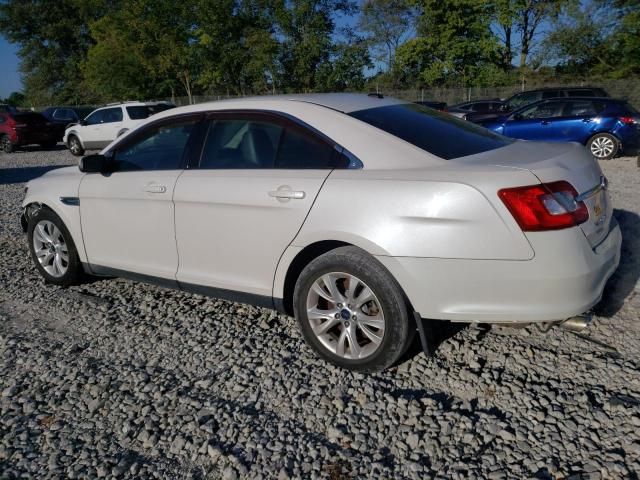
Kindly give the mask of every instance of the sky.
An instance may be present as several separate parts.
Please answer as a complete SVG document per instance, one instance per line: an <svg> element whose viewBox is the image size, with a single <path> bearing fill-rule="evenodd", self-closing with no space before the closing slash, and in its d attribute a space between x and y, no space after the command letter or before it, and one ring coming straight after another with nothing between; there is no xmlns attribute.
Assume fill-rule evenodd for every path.
<svg viewBox="0 0 640 480"><path fill-rule="evenodd" d="M15 91L21 91L22 85L19 72L18 71L19 61L17 55L18 47L8 42L4 37L0 36L0 98L5 98Z"/></svg>

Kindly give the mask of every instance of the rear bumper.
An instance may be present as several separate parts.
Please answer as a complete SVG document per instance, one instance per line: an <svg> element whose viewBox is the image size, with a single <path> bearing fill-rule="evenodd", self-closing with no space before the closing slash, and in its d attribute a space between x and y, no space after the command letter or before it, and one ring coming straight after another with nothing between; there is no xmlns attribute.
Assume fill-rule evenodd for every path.
<svg viewBox="0 0 640 480"><path fill-rule="evenodd" d="M541 232L528 236L536 254L534 259L523 261L446 259L398 257L377 257L391 272L400 283L416 311L424 318L429 318L464 322L519 323L563 320L587 311L600 300L606 282L616 269L620 260L621 232L615 220L606 239L595 248L591 248L581 230L577 227L553 232Z"/></svg>

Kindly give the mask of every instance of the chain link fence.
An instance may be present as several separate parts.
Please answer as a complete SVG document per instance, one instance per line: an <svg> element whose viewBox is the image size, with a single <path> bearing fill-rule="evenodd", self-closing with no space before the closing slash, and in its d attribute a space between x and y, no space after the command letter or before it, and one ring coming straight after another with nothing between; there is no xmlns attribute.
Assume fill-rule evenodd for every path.
<svg viewBox="0 0 640 480"><path fill-rule="evenodd" d="M635 78L616 80L584 81L569 83L548 82L536 84L527 84L525 88L520 85L509 86L491 87L447 88L442 87L432 88L395 90L385 89L380 89L378 93L410 101L434 101L445 102L450 105L472 100L493 99L505 99L520 91L540 88L563 87L602 87L611 97L625 99L635 107L640 109L640 78ZM215 94L192 96L192 103L199 103L241 97L232 95L220 95ZM190 104L188 97L163 98L179 106Z"/></svg>

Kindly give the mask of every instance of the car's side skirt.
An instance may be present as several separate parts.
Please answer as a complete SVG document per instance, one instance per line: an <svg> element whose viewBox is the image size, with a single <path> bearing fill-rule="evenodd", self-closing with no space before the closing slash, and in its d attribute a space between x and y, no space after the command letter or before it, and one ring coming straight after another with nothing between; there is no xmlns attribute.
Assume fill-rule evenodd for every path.
<svg viewBox="0 0 640 480"><path fill-rule="evenodd" d="M282 299L276 299L272 297L225 289L181 282L174 279L170 279L148 275L92 264L83 263L83 269L89 274L100 276L126 278L135 281L183 291L222 299L271 309L276 309L276 305L283 304Z"/></svg>

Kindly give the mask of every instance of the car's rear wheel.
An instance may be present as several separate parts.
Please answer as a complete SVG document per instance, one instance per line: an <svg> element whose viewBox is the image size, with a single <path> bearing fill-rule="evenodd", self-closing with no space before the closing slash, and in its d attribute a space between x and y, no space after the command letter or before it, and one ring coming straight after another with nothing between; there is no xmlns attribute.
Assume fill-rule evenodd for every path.
<svg viewBox="0 0 640 480"><path fill-rule="evenodd" d="M80 141L75 135L71 135L68 139L68 147L72 154L76 156L81 156L83 155L85 151Z"/></svg>
<svg viewBox="0 0 640 480"><path fill-rule="evenodd" d="M587 146L594 157L600 160L605 160L613 158L618 152L620 146L617 138L612 135L605 133L599 133L590 138L587 144Z"/></svg>
<svg viewBox="0 0 640 480"><path fill-rule="evenodd" d="M361 249L354 247L341 247L316 258L305 267L298 278L294 293L294 311L306 342L324 359L343 368L361 371L378 371L392 366L405 352L413 338L415 330L409 316L409 311L401 288L384 266Z"/></svg>
<svg viewBox="0 0 640 480"><path fill-rule="evenodd" d="M14 151L14 146L10 139L8 135L2 135L2 137L0 137L0 150L6 153L10 153Z"/></svg>
<svg viewBox="0 0 640 480"><path fill-rule="evenodd" d="M82 274L82 268L75 245L68 230L60 218L52 211L43 207L30 217L28 227L28 239L31 256L37 269L47 282L63 286L71 285L78 282Z"/></svg>

